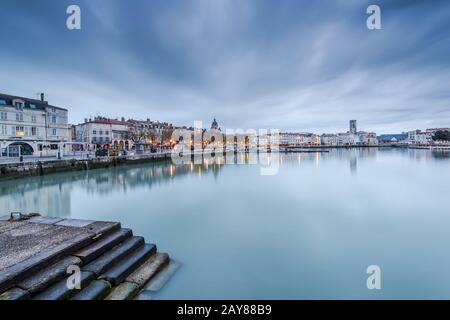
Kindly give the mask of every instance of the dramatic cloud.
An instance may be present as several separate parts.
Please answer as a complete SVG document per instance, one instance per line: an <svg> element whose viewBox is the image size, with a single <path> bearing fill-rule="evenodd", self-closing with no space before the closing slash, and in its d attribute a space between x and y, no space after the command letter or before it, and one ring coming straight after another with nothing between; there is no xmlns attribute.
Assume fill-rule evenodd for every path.
<svg viewBox="0 0 450 320"><path fill-rule="evenodd" d="M43 90L50 102L70 109L69 121L77 123L90 116L149 118L172 122L178 125L192 125L194 120L204 120L206 126L216 116L223 127L238 128L276 128L295 131L332 132L347 130L348 119L358 119L360 128L381 133L450 125L450 2L446 1L375 1L353 0L328 1L272 0L133 0L90 0L74 1L50 0L31 1L19 0L2 0L0 7L0 24L3 48L0 57L3 74L0 91L30 97ZM66 7L77 3L82 9L82 31L66 30ZM370 3L380 5L382 12L382 30L368 30L366 26L366 9Z"/></svg>

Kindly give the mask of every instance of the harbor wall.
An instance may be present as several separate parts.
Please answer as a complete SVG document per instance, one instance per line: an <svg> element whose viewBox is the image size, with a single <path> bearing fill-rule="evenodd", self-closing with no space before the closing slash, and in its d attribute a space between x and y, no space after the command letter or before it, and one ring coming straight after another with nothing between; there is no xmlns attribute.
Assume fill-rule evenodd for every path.
<svg viewBox="0 0 450 320"><path fill-rule="evenodd" d="M0 181L15 179L32 176L46 175L52 173L70 171L79 171L113 167L123 165L145 163L157 161L162 161L170 158L170 154L159 154L155 155L136 156L120 157L97 158L78 160L73 159L63 160L45 161L41 162L39 161L16 163L0 164Z"/></svg>

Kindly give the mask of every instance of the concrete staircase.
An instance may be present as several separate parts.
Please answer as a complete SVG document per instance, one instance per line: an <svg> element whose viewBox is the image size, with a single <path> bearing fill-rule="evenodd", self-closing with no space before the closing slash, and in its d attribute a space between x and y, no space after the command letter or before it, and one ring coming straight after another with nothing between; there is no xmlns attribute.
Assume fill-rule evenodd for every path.
<svg viewBox="0 0 450 320"><path fill-rule="evenodd" d="M17 274L17 265L15 275L11 280L9 268L0 271L0 285L3 281L9 285L7 290L1 291L0 300L18 300L22 299L45 300L113 300L148 299L152 297L152 293L160 289L177 267L170 259L167 253L158 253L155 244L146 244L143 237L133 236L131 229L122 229L118 223L110 223L106 228L103 222L101 232L96 232L95 224L100 222L88 221L84 223L79 220L64 220L59 222L49 221L51 226L62 225L67 228L80 228L80 232L90 232L90 241L75 233L74 238L78 237L82 246L72 245L65 247L52 258L45 260L36 259L35 254L18 263L19 265L28 266L34 258L35 265L30 268L25 268ZM68 280L71 275L67 273L68 267L78 267L81 272L81 289L69 289ZM26 223L38 223L32 219ZM144 289L146 294L140 294Z"/></svg>

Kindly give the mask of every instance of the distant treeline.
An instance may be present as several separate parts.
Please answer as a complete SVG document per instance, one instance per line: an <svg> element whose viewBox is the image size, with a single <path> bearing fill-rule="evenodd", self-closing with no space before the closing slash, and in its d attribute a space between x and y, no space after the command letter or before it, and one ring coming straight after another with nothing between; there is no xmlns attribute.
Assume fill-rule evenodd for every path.
<svg viewBox="0 0 450 320"><path fill-rule="evenodd" d="M433 140L436 141L450 141L450 131L438 130L440 131L436 131L435 135L433 136Z"/></svg>

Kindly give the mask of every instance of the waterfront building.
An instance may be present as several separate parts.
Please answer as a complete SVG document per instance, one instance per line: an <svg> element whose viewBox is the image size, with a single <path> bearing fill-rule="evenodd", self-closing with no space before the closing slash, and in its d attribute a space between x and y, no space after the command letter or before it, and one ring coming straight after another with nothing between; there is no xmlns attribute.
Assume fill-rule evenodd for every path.
<svg viewBox="0 0 450 320"><path fill-rule="evenodd" d="M429 138L426 132L422 132L421 130L413 130L415 131L410 131L408 132L408 136L407 143L409 144L420 145L424 145L428 144L432 141L431 138Z"/></svg>
<svg viewBox="0 0 450 320"><path fill-rule="evenodd" d="M421 145L429 145L437 143L433 140L434 135L439 131L450 131L450 128L430 128L425 131L417 130L410 131L407 133L407 137L406 141L408 144Z"/></svg>
<svg viewBox="0 0 450 320"><path fill-rule="evenodd" d="M300 144L300 135L296 133L280 133L279 136L279 142L281 146L296 146Z"/></svg>
<svg viewBox="0 0 450 320"><path fill-rule="evenodd" d="M320 145L321 140L320 136L317 135L312 133L280 133L279 136L279 142L281 146L309 146Z"/></svg>
<svg viewBox="0 0 450 320"><path fill-rule="evenodd" d="M0 93L0 156L18 157L19 155L26 156L54 156L61 155L68 146L66 144L69 140L68 117L68 110L57 106L51 105L44 98L44 94L41 94L40 100Z"/></svg>
<svg viewBox="0 0 450 320"><path fill-rule="evenodd" d="M368 145L378 145L378 140L375 132L366 132L360 131L362 132L358 132L359 142L358 140L357 144Z"/></svg>
<svg viewBox="0 0 450 320"><path fill-rule="evenodd" d="M346 133L338 133L337 138L338 136L338 145L341 146L349 146L356 145L358 144L360 140L358 135L348 132Z"/></svg>
<svg viewBox="0 0 450 320"><path fill-rule="evenodd" d="M300 145L305 146L316 146L321 144L321 137L318 135L311 133L303 133L301 134L300 135Z"/></svg>
<svg viewBox="0 0 450 320"><path fill-rule="evenodd" d="M87 144L89 150L93 150L99 146L106 149L112 148L118 150L131 150L134 146L133 142L129 137L129 131L130 123L126 121L122 118L121 120L105 118L106 117L96 117L93 119L85 119L86 122L76 125L75 130L76 141Z"/></svg>
<svg viewBox="0 0 450 320"><path fill-rule="evenodd" d="M320 137L320 141L322 145L336 146L346 146L369 145L378 145L378 141L376 133L372 132L358 131L357 130L356 120L350 120L349 131L344 133L332 134L324 134Z"/></svg>
<svg viewBox="0 0 450 320"><path fill-rule="evenodd" d="M170 131L174 129L173 125L172 124L167 122L153 121L148 118L145 120L139 120L129 119L127 122L133 127L142 131L152 133L152 135L156 135L158 137L162 137L165 133Z"/></svg>
<svg viewBox="0 0 450 320"><path fill-rule="evenodd" d="M335 134L322 134L321 139L321 143L322 145L331 146L337 146L339 141L338 136Z"/></svg>

